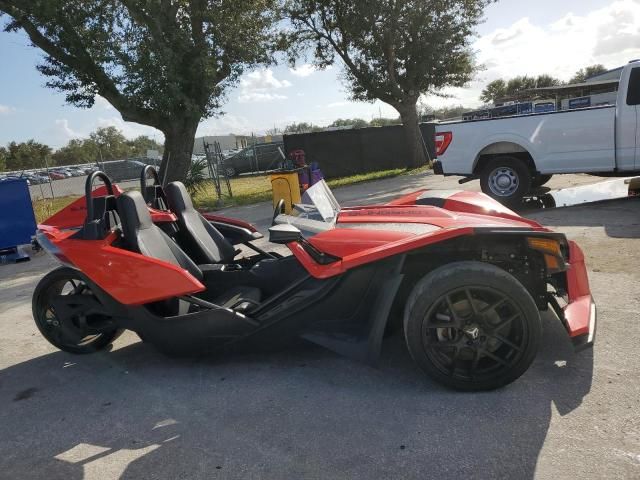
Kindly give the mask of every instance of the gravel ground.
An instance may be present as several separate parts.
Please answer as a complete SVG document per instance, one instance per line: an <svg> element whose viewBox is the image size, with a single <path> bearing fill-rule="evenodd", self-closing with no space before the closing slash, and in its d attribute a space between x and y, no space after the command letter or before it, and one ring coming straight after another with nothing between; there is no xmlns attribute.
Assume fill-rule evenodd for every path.
<svg viewBox="0 0 640 480"><path fill-rule="evenodd" d="M374 369L313 346L299 346L280 353L194 360L167 359L129 333L118 339L111 352L75 357L55 350L40 337L31 318L30 298L36 282L54 263L41 253L25 264L0 266L0 478L95 479L296 478L521 478L640 478L640 321L639 242L640 232L640 198L584 206L527 213L578 241L586 253L593 293L600 312L596 348L575 355L558 320L545 315L543 345L533 366L521 379L500 391L478 394L448 392L424 376L411 361L400 334L385 340L380 368ZM420 187L478 189L477 181L458 187L456 179L418 175L394 178L336 190L336 197L345 204L381 202ZM230 209L225 213L252 221L264 229L272 216L270 203ZM551 188L599 181L592 176L570 175L552 179Z"/></svg>

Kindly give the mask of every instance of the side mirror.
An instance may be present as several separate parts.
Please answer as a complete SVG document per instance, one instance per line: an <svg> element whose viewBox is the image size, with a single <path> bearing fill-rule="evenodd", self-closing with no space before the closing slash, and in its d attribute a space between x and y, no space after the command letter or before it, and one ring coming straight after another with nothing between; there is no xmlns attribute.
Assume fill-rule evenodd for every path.
<svg viewBox="0 0 640 480"><path fill-rule="evenodd" d="M269 233L269 241L273 243L280 244L285 244L302 240L303 238L302 234L300 230L294 226L290 224L280 224L272 226L268 229Z"/></svg>

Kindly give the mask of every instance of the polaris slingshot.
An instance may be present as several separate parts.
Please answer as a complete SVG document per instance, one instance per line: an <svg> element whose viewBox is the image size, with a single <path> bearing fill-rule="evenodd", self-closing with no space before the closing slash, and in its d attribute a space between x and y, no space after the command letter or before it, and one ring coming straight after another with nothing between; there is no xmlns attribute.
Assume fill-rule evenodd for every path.
<svg viewBox="0 0 640 480"><path fill-rule="evenodd" d="M250 223L197 212L182 183L176 182L160 187L155 170L147 168L142 175L141 191L124 192L102 172L93 172L86 181L86 195L38 226L37 242L64 265L47 274L38 284L33 295L33 315L39 329L48 341L65 352L88 353L107 347L125 328L136 332L142 340L169 354L197 354L214 351L281 348L299 337L353 358L374 363L378 359L384 333L402 326L411 356L426 373L445 386L463 390L486 390L506 385L522 375L532 363L541 341L541 312L552 308L577 350L593 344L596 312L589 287L583 254L577 244L510 210L481 193L446 191L418 191L384 205L341 208L323 181L310 189L291 215L283 214L282 202L275 208L269 242L288 246L289 255L265 250L253 243L263 237ZM105 184L94 190L96 179Z"/></svg>

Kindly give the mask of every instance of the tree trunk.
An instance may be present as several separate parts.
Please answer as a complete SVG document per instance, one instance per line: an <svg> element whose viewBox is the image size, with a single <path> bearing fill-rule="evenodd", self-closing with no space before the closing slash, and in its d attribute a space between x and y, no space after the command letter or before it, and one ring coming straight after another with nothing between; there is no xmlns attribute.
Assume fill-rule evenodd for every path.
<svg viewBox="0 0 640 480"><path fill-rule="evenodd" d="M160 170L160 178L164 179L163 184L173 181L184 181L191 164L191 158L193 150L195 134L200 120L187 119L189 120L176 121L163 130L165 137L164 150L162 162Z"/></svg>
<svg viewBox="0 0 640 480"><path fill-rule="evenodd" d="M410 103L399 104L401 105L393 105L400 114L402 122L406 145L407 159L407 168L416 168L425 164L427 160L424 149L423 139L419 127L417 110L416 109L416 102Z"/></svg>

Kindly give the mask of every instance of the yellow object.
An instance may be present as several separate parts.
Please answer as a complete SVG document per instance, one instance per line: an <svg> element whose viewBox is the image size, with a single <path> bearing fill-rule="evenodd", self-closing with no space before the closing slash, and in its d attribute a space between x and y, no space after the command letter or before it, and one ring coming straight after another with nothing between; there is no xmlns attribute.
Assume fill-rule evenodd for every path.
<svg viewBox="0 0 640 480"><path fill-rule="evenodd" d="M291 214L293 204L300 203L301 199L300 186L297 172L289 172L285 171L276 173L270 175L270 179L272 186L274 209L280 200L280 199L284 199L285 203L285 214Z"/></svg>

